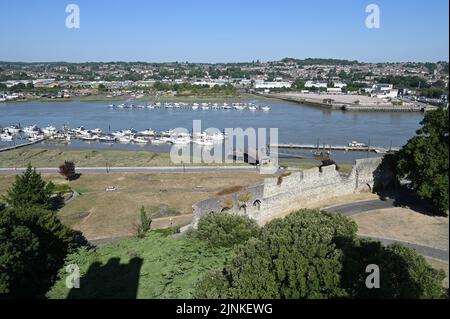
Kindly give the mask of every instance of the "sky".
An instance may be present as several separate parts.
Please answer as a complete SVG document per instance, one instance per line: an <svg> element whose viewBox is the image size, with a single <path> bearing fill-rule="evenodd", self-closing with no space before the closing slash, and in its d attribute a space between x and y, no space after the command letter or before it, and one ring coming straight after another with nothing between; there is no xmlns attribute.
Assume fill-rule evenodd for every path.
<svg viewBox="0 0 450 319"><path fill-rule="evenodd" d="M49 0L0 0L0 61L49 62L56 61L79 62L97 61L101 62L116 61L172 62L178 61L218 63L223 62L275 61L286 57L299 58L333 58L355 60L366 62L401 62L405 61L430 62L449 60L449 0L252 0ZM380 7L380 29L370 29L366 27L366 6L373 3ZM66 5L77 4L80 9L80 29L66 28Z"/></svg>

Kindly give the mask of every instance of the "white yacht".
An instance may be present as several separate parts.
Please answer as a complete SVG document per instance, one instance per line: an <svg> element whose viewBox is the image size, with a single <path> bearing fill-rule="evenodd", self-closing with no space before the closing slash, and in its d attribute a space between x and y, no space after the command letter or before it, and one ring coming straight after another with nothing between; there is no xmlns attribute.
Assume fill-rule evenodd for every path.
<svg viewBox="0 0 450 319"><path fill-rule="evenodd" d="M25 127L23 130L23 131L25 134L25 135L29 136L37 134L41 131L40 130L36 125L32 125L32 126Z"/></svg>
<svg viewBox="0 0 450 319"><path fill-rule="evenodd" d="M129 129L122 131L125 135L133 135L137 133L134 129Z"/></svg>
<svg viewBox="0 0 450 319"><path fill-rule="evenodd" d="M45 135L50 136L55 134L56 132L56 128L50 125L46 127L42 129L42 130L44 134Z"/></svg>
<svg viewBox="0 0 450 319"><path fill-rule="evenodd" d="M129 143L131 142L131 138L127 136L121 136L117 138L118 142L123 143Z"/></svg>
<svg viewBox="0 0 450 319"><path fill-rule="evenodd" d="M125 131L120 130L122 131L117 131L112 133L113 136L118 137L122 137L126 135L124 132Z"/></svg>
<svg viewBox="0 0 450 319"><path fill-rule="evenodd" d="M116 140L116 138L108 135L103 136L99 137L99 141L104 142L115 142Z"/></svg>
<svg viewBox="0 0 450 319"><path fill-rule="evenodd" d="M30 135L28 139L28 140L32 142L40 140L44 138L45 137L41 134L32 134L34 135Z"/></svg>
<svg viewBox="0 0 450 319"><path fill-rule="evenodd" d="M1 134L0 135L0 140L5 141L12 141L13 136L8 133L3 133Z"/></svg>
<svg viewBox="0 0 450 319"><path fill-rule="evenodd" d="M102 130L99 128L97 128L90 131L94 134L102 134Z"/></svg>
<svg viewBox="0 0 450 319"><path fill-rule="evenodd" d="M11 126L10 126L6 128L4 128L4 132L10 133L12 135L18 134L20 131L20 127L17 125L13 125Z"/></svg>
<svg viewBox="0 0 450 319"><path fill-rule="evenodd" d="M93 141L99 139L99 136L97 135L92 135L88 134L90 135L84 135L80 138L83 140L88 141Z"/></svg>
<svg viewBox="0 0 450 319"><path fill-rule="evenodd" d="M143 144L147 144L149 141L146 139L142 137L136 136L131 139L131 140L136 143Z"/></svg>
<svg viewBox="0 0 450 319"><path fill-rule="evenodd" d="M268 106L264 106L260 108L262 109L260 110L265 111L269 111L272 109Z"/></svg>
<svg viewBox="0 0 450 319"><path fill-rule="evenodd" d="M155 131L150 128L147 129L142 131L139 131L138 133L139 135L146 136L153 136L157 133Z"/></svg>
<svg viewBox="0 0 450 319"><path fill-rule="evenodd" d="M192 140L188 137L180 137L176 138L173 142L174 144L185 145L189 144L191 141Z"/></svg>

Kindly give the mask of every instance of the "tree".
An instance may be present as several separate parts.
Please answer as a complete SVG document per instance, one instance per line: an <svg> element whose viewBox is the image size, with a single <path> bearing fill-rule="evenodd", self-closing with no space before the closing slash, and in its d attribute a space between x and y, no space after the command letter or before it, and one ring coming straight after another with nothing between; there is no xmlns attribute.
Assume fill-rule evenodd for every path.
<svg viewBox="0 0 450 319"><path fill-rule="evenodd" d="M140 223L137 227L137 235L139 238L143 238L147 232L149 232L151 228L152 218L148 216L146 211L145 210L144 206L142 206L140 212Z"/></svg>
<svg viewBox="0 0 450 319"><path fill-rule="evenodd" d="M257 237L259 233L259 227L255 221L245 216L240 216L224 213L218 213L216 214L210 214L200 219L197 230L195 233L195 237L207 241L211 246L220 247L231 247L245 242L253 237Z"/></svg>
<svg viewBox="0 0 450 319"><path fill-rule="evenodd" d="M298 90L303 90L305 87L305 81L302 79L298 78L293 84L292 87Z"/></svg>
<svg viewBox="0 0 450 319"><path fill-rule="evenodd" d="M73 180L76 175L75 170L75 166L74 162L70 161L65 161L63 165L59 166L59 173L63 176L68 180Z"/></svg>
<svg viewBox="0 0 450 319"><path fill-rule="evenodd" d="M14 208L39 206L45 209L51 208L52 183L47 184L31 165L28 165L26 171L21 175L16 175L14 183L7 193L5 200L8 205Z"/></svg>
<svg viewBox="0 0 450 319"><path fill-rule="evenodd" d="M63 265L65 257L74 249L74 233L60 222L54 213L43 209L41 205L34 206L7 208L0 212L0 294L12 297L43 297L56 279L58 271Z"/></svg>
<svg viewBox="0 0 450 319"><path fill-rule="evenodd" d="M252 239L236 251L236 255L231 262L227 264L222 272L207 276L199 283L196 297L211 298L318 298L344 297L346 293L340 286L340 273L342 269L342 253L336 246L334 242L338 236L352 236L356 231L356 224L337 215L328 215L313 211L299 211L283 219L276 219L264 226L258 239Z"/></svg>
<svg viewBox="0 0 450 319"><path fill-rule="evenodd" d="M441 214L448 214L449 188L448 174L449 164L449 142L448 138L449 128L449 114L448 109L438 109L438 110L427 112L421 124L422 126L417 132L417 136L413 137L397 154L398 168L398 173L400 178L405 178L411 181L412 187L421 198L428 200L431 204L434 211Z"/></svg>
<svg viewBox="0 0 450 319"><path fill-rule="evenodd" d="M367 240L361 240L356 237L357 225L350 219L337 214L322 213L317 210L300 210L283 219L276 219L265 225L257 238L252 238L243 245L236 248L233 257L222 270L206 274L197 284L194 296L198 298L241 298L245 299L262 298L287 298L291 299L308 298L318 299L326 298L440 298L443 294L442 281L445 276L443 272L432 269L421 256L411 249L400 245L384 246L380 243ZM366 268L369 264L377 264L382 272L381 289L368 289L365 282L367 277Z"/></svg>

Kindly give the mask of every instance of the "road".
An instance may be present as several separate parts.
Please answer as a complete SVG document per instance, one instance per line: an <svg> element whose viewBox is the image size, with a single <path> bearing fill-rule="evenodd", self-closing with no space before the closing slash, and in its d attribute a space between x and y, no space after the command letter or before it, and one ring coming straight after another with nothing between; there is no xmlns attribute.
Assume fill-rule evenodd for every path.
<svg viewBox="0 0 450 319"><path fill-rule="evenodd" d="M344 216L350 216L363 213L369 213L376 210L395 207L395 199L390 199L382 200L378 199L376 200L363 201L346 204L338 205L321 209L323 211L340 214ZM447 262L449 261L449 251L421 245L409 242L388 238L375 237L365 234L358 234L359 237L366 238L381 242L385 245L390 245L394 243L399 243L416 250L421 255L441 260Z"/></svg>
<svg viewBox="0 0 450 319"><path fill-rule="evenodd" d="M76 169L77 173L87 174L116 173L194 173L209 172L213 173L218 172L258 172L258 168L255 166L184 166L186 167L178 166L172 166L158 167L153 167L78 167ZM19 174L26 170L26 168L0 168L0 175L14 175ZM41 173L58 173L59 169L57 168L36 168L37 171Z"/></svg>
<svg viewBox="0 0 450 319"><path fill-rule="evenodd" d="M358 214L375 210L395 207L395 199L389 199L383 200L377 199L375 200L363 201L334 206L325 208L322 208L322 211L326 211L340 214L346 216L350 216Z"/></svg>

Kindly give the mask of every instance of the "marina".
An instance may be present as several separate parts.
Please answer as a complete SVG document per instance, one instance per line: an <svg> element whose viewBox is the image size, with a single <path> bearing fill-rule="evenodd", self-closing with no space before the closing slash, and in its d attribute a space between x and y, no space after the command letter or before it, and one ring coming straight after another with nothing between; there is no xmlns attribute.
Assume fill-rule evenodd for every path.
<svg viewBox="0 0 450 319"><path fill-rule="evenodd" d="M108 105L109 108L114 109L124 109L128 110L133 109L137 110L138 109L144 110L145 109L149 110L158 109L179 109L202 110L235 110L262 111L267 112L271 110L270 106L264 105L258 105L254 103L225 103L227 102L219 103L215 102L189 103L183 102L165 103L158 102L146 105L142 104L125 103L117 104L118 105L112 104Z"/></svg>
<svg viewBox="0 0 450 319"><path fill-rule="evenodd" d="M201 120L202 131L215 127L221 133L227 128L267 128L278 128L278 141L267 142L266 144L278 144L287 148L280 148L279 152L292 154L299 158L312 157L319 139L321 147L325 144L328 152L329 145L337 146L332 155L333 159L349 162L359 157L376 156L375 150L368 153L366 147L348 147L349 142L356 141L382 151L402 147L415 133L423 116L419 113L368 113L360 114L320 109L312 106L278 100L250 99L239 103L208 103L154 103L154 109L120 109L107 102L81 102L77 101L59 102L0 103L0 126L2 130L0 141L0 150L23 145L30 147L93 149L147 150L154 152L170 152L171 145L184 146L194 145L203 148L207 148L218 143L213 136L206 138L186 136L186 132L192 132L193 120ZM236 107L237 105L256 108L255 112L245 108L241 111L222 107ZM184 128L184 133L179 136L170 136L176 128ZM130 101L124 101L117 104L131 105ZM303 148L292 148L293 145L308 146ZM266 105L271 111L261 111ZM23 132L17 133L21 128Z"/></svg>

